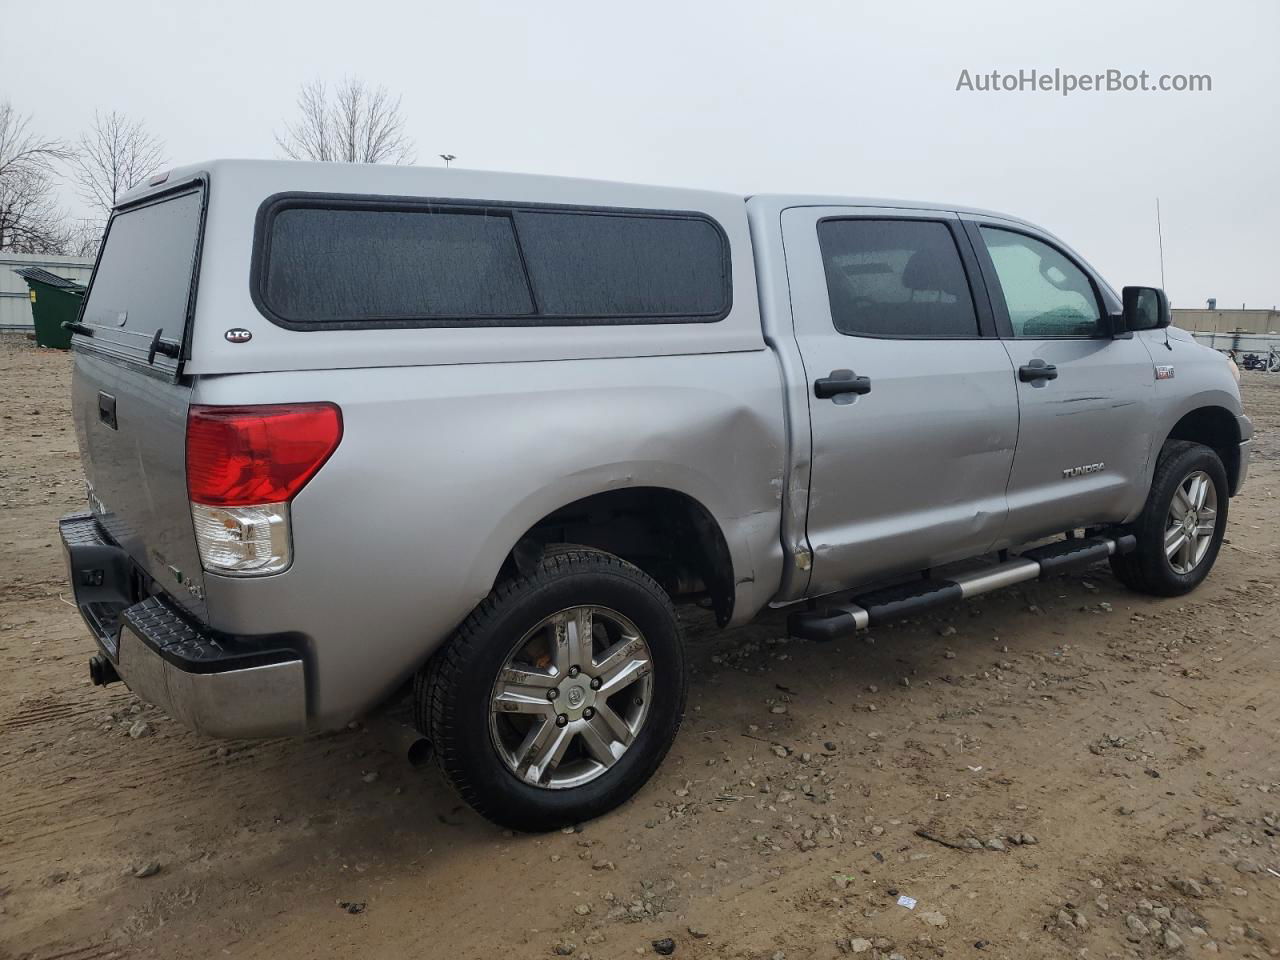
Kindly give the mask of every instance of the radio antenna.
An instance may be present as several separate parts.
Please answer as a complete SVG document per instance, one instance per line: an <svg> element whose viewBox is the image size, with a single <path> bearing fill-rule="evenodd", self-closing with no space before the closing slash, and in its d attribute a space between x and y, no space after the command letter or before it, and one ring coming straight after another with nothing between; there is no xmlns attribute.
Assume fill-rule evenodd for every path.
<svg viewBox="0 0 1280 960"><path fill-rule="evenodd" d="M1158 196L1156 200L1157 226L1161 279L1161 284L1163 289L1167 289L1165 278L1162 229L1160 206L1160 201Z"/></svg>

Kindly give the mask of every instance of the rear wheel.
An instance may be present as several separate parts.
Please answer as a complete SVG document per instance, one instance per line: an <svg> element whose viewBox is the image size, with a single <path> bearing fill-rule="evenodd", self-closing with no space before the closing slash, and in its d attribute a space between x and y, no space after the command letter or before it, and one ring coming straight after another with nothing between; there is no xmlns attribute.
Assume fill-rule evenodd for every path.
<svg viewBox="0 0 1280 960"><path fill-rule="evenodd" d="M679 626L667 595L646 573L614 556L585 547L550 549L532 572L502 584L475 610L418 676L415 686L415 715L420 730L431 739L445 774L464 799L490 820L518 830L546 830L596 817L623 802L644 784L664 757L678 730L685 702L686 678Z"/></svg>
<svg viewBox="0 0 1280 960"><path fill-rule="evenodd" d="M1218 455L1208 447L1188 441L1168 441L1162 449L1146 505L1130 530L1137 538L1137 549L1128 555L1112 557L1111 566L1118 578L1133 590L1160 596L1177 596L1191 591L1205 579L1215 562L1225 531L1229 503L1226 472Z"/></svg>

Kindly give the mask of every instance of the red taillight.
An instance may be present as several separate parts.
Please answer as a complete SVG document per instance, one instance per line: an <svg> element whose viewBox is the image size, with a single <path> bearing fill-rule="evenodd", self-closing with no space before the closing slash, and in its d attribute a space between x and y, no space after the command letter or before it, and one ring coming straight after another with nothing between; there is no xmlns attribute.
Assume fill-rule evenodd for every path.
<svg viewBox="0 0 1280 960"><path fill-rule="evenodd" d="M240 506L286 502L296 495L336 449L343 433L340 408L330 403L289 404L232 407L220 406L192 406L189 411L187 429L187 484L191 502L216 506Z"/></svg>

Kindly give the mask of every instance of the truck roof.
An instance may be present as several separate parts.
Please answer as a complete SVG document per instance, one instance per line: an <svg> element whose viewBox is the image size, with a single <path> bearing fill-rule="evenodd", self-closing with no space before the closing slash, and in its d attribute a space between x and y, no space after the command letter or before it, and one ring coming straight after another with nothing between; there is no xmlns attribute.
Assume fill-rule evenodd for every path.
<svg viewBox="0 0 1280 960"><path fill-rule="evenodd" d="M986 209L946 202L907 200L896 198L883 198L835 195L771 193L748 195L747 202L779 210L791 207L822 206L872 207L876 208L944 211L995 218L1035 227L1032 223L1016 216Z"/></svg>
<svg viewBox="0 0 1280 960"><path fill-rule="evenodd" d="M590 187L594 193L615 186L621 194L632 195L638 189L686 196L691 203L698 197L717 196L778 209L797 206L859 206L885 208L940 210L987 216L1030 225L1026 220L1003 213L951 203L853 196L777 193L743 194L684 187L548 175L452 168L280 160L218 159L172 168L159 183L156 178L125 193L118 202L128 203L181 180L206 172L217 179L227 175L248 183L258 178L276 189L292 168L300 178L315 183L318 179L332 185L331 189L367 193L450 196L441 186L452 181L459 196L474 196L489 183L501 194L510 195L522 185L537 187L540 194L551 188L564 193L567 202L575 188Z"/></svg>

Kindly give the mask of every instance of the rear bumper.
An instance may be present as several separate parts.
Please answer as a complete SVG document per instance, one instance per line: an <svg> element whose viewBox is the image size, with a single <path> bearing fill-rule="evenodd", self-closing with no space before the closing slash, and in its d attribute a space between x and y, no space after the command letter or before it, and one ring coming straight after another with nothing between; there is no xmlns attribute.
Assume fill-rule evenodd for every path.
<svg viewBox="0 0 1280 960"><path fill-rule="evenodd" d="M146 579L120 547L114 545L91 514L78 514L61 519L59 527L76 604L99 646L131 691L197 732L226 738L292 735L305 732L307 725L306 663L302 638L291 635L236 637L222 635L190 620L161 594L151 595Z"/></svg>

